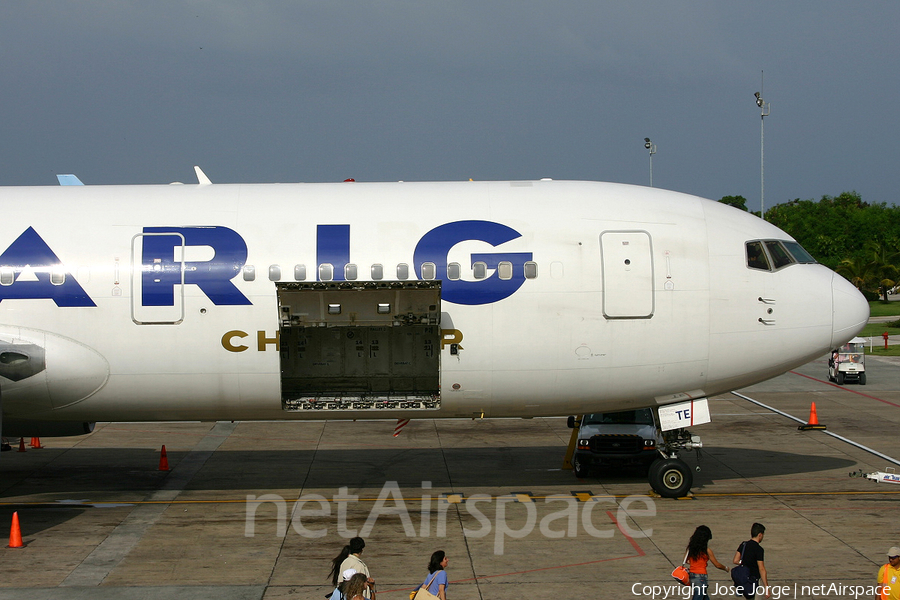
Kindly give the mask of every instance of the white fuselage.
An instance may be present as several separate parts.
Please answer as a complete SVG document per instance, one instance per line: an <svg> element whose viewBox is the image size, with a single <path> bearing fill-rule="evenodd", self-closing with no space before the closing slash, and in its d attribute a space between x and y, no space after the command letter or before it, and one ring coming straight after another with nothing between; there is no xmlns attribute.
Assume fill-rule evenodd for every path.
<svg viewBox="0 0 900 600"><path fill-rule="evenodd" d="M721 393L767 379L820 355L852 338L869 317L866 302L848 282L819 264L792 264L772 271L748 268L748 240L792 240L784 232L752 215L712 201L655 189L603 183L537 181L531 182L382 183L238 185L100 186L0 189L5 212L0 229L0 325L0 351L41 363L31 375L0 379L0 398L4 419L69 421L206 420L550 416L651 406ZM283 362L293 350L281 348L280 290L295 281L334 289L428 279L440 279L439 346L434 348L439 388L434 407L284 410ZM310 369L344 368L339 355L324 349ZM379 347L370 334L358 360L367 361ZM312 319L307 310L294 320ZM341 396L329 386L328 398Z"/></svg>

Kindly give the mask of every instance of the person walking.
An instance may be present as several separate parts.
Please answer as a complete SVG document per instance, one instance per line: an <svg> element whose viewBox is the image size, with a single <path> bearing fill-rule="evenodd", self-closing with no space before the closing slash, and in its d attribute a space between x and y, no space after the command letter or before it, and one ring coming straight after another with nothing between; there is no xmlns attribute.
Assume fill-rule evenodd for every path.
<svg viewBox="0 0 900 600"><path fill-rule="evenodd" d="M733 561L735 565L743 564L750 570L751 584L749 590L743 590L743 596L749 600L754 599L760 580L764 587L766 599L770 597L767 573L764 563L764 551L761 545L765 532L765 526L759 523L754 523L751 528L751 539L741 543L736 551Z"/></svg>
<svg viewBox="0 0 900 600"><path fill-rule="evenodd" d="M344 591L344 600L366 600L364 594L369 588L366 575L362 573L355 573L346 584ZM374 592L372 597L374 598Z"/></svg>
<svg viewBox="0 0 900 600"><path fill-rule="evenodd" d="M710 600L708 593L708 577L707 566L709 562L723 571L728 572L728 568L717 560L711 548L707 544L713 538L709 527L702 525L696 528L689 541L686 551L689 568L689 577L692 594L692 600Z"/></svg>
<svg viewBox="0 0 900 600"><path fill-rule="evenodd" d="M348 569L342 573L340 580L328 600L346 600L345 592L349 581L353 576L357 574L354 569Z"/></svg>
<svg viewBox="0 0 900 600"><path fill-rule="evenodd" d="M888 549L888 563L884 564L879 570L878 577L875 600L900 600L900 547L895 546Z"/></svg>
<svg viewBox="0 0 900 600"><path fill-rule="evenodd" d="M343 573L349 570L366 575L367 581L367 589L365 594L366 598L372 599L375 588L375 582L370 573L367 566L360 557L365 547L365 541L360 537L353 537L349 542L332 561L332 568L329 575L335 588L338 588L339 579Z"/></svg>
<svg viewBox="0 0 900 600"><path fill-rule="evenodd" d="M445 569L449 563L449 559L444 551L440 550L434 552L431 556L428 567L429 574L417 589L424 589L441 600L447 600L446 594L446 590L448 586L448 577Z"/></svg>

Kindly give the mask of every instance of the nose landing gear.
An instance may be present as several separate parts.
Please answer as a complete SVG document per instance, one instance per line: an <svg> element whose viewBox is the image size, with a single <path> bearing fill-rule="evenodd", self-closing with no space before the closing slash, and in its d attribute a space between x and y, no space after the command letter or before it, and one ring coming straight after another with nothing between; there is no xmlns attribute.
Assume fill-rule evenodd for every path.
<svg viewBox="0 0 900 600"><path fill-rule="evenodd" d="M697 450L698 454L703 445L698 436L693 436L685 429L676 430L663 432L664 444L660 450L661 458L653 462L648 471L648 480L652 489L661 496L667 498L676 498L685 496L689 493L693 483L693 472L686 462L677 457L678 450Z"/></svg>
<svg viewBox="0 0 900 600"><path fill-rule="evenodd" d="M660 496L668 498L675 498L687 495L693 483L693 474L689 466L682 460L678 458L659 459L652 464L648 472L648 479L651 486Z"/></svg>

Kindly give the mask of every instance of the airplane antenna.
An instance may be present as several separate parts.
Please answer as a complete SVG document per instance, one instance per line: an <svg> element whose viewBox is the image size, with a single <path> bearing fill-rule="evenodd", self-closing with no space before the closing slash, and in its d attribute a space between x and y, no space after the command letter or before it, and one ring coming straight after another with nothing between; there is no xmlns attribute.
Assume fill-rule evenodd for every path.
<svg viewBox="0 0 900 600"><path fill-rule="evenodd" d="M211 180L204 173L199 166L193 166L198 180L198 184L203 185L208 185L212 184Z"/></svg>

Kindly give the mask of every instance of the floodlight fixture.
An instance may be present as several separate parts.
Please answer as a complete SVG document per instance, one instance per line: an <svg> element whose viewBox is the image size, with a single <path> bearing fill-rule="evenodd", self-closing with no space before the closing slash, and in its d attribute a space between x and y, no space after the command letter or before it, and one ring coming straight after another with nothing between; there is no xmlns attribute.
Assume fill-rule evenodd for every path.
<svg viewBox="0 0 900 600"><path fill-rule="evenodd" d="M652 171L652 159L657 150L656 145L647 137L645 137L644 140L645 141L644 146L649 152L649 186L653 188Z"/></svg>
<svg viewBox="0 0 900 600"><path fill-rule="evenodd" d="M764 118L770 114L770 104L764 101L762 93L764 81L764 72L761 72L761 91L755 93L756 104L760 109L761 122L760 139L760 204L761 208L760 213L760 217L765 219L764 199Z"/></svg>

